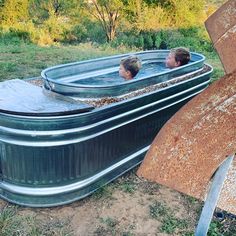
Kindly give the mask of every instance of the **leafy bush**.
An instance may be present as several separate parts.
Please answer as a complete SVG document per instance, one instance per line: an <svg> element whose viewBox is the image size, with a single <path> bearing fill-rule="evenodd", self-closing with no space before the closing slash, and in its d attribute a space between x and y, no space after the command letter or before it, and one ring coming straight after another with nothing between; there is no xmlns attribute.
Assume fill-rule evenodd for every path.
<svg viewBox="0 0 236 236"><path fill-rule="evenodd" d="M67 43L78 43L87 41L88 37L88 33L87 30L84 25L80 24L78 24L73 27L71 31L65 32L64 39L63 41Z"/></svg>
<svg viewBox="0 0 236 236"><path fill-rule="evenodd" d="M152 37L152 33L151 33L147 32L149 33L144 34L143 38L144 36L144 48L145 50L152 49L153 49L154 42L153 41Z"/></svg>
<svg viewBox="0 0 236 236"><path fill-rule="evenodd" d="M84 22L84 24L86 31L86 37L83 38L83 42L88 41L94 42L102 44L102 43L106 43L106 38L103 30L101 26L98 22L95 22L88 20Z"/></svg>
<svg viewBox="0 0 236 236"><path fill-rule="evenodd" d="M120 32L117 36L117 38L110 44L114 47L118 47L120 45L131 47L139 48L143 50L158 49L167 49L183 46L188 48L192 51L204 52L208 52L210 53L215 51L205 29L202 27L191 27L189 28L183 28L171 30L170 29L154 31L150 30L146 31L141 31L139 32L132 30L124 32Z"/></svg>
<svg viewBox="0 0 236 236"><path fill-rule="evenodd" d="M4 31L2 28L0 31L0 37L1 43L5 44L9 44L10 41L13 44L19 44L23 41L26 42L30 42L30 36L29 32L24 31L22 30L11 28L7 31Z"/></svg>
<svg viewBox="0 0 236 236"><path fill-rule="evenodd" d="M131 31L125 32L119 32L119 33L116 39L111 42L111 46L117 48L115 47L123 46L131 48L138 48L143 49L144 47L144 40L143 36L139 34L139 33L132 30Z"/></svg>

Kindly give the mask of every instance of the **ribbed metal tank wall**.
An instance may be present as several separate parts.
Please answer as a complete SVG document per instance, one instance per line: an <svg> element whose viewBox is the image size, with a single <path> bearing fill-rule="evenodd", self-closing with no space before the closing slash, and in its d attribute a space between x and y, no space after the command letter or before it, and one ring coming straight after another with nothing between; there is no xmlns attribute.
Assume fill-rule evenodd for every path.
<svg viewBox="0 0 236 236"><path fill-rule="evenodd" d="M1 177L0 182L0 193L1 197L17 204L38 207L61 205L84 197L140 163L154 138L166 121L190 99L208 86L212 69L206 73L159 90L138 96L86 112L77 114L50 116L38 116L16 115L0 112L0 158Z"/></svg>

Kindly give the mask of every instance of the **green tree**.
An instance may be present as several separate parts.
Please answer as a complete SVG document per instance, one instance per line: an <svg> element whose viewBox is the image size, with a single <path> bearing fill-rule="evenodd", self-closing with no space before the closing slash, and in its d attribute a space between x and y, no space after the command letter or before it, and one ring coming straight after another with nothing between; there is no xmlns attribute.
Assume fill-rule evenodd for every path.
<svg viewBox="0 0 236 236"><path fill-rule="evenodd" d="M106 37L108 42L112 41L115 37L116 35L116 31L120 21L119 21L122 14L122 12L123 4L121 0L89 0L91 1L87 1L86 8L90 14L94 17L99 21L106 35Z"/></svg>
<svg viewBox="0 0 236 236"><path fill-rule="evenodd" d="M171 17L171 21L170 26L175 27L188 27L190 26L202 24L206 17L205 11L206 1L207 0L197 0L199 1L191 0L187 0L189 1L183 0L167 0L168 4L165 5L165 2L163 5Z"/></svg>
<svg viewBox="0 0 236 236"><path fill-rule="evenodd" d="M29 10L29 0L6 0L0 2L0 15L1 25L5 27L13 27L19 24L27 22L29 19L28 8Z"/></svg>
<svg viewBox="0 0 236 236"><path fill-rule="evenodd" d="M153 1L140 0L130 0L125 2L125 7L126 19L130 22L131 28L133 28L137 30L137 31L150 30L159 30L157 29L168 27L170 22L170 18L166 10L162 7L155 1L155 5Z"/></svg>
<svg viewBox="0 0 236 236"><path fill-rule="evenodd" d="M80 18L79 16L81 11L81 2L83 1L77 0L31 0L30 10L30 14L33 20L35 26L38 30L39 33L34 36L35 40L33 40L42 44L53 44L51 43L64 40L65 38L70 40L76 38L76 36L72 35L72 32L77 25Z"/></svg>
<svg viewBox="0 0 236 236"><path fill-rule="evenodd" d="M183 27L189 27L195 25L195 26L203 23L207 16L205 10L206 4L206 0L201 0L197 1L193 0L158 0L160 1L152 0L124 0L126 17L130 24L139 31L144 30L159 30L165 28L176 27L174 28Z"/></svg>
<svg viewBox="0 0 236 236"><path fill-rule="evenodd" d="M69 0L71 1L65 0L30 0L30 12L32 17L34 17L39 20L39 22L49 18L51 13L52 14L56 16L61 16L63 15L69 17L77 15L78 12L81 6L82 0Z"/></svg>

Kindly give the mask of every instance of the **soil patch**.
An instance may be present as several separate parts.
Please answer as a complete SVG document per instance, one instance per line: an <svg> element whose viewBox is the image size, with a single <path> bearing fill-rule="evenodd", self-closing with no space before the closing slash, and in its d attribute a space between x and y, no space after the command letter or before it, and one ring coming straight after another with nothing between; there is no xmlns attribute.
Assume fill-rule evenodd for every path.
<svg viewBox="0 0 236 236"><path fill-rule="evenodd" d="M82 200L64 206L51 208L33 208L19 207L17 215L29 217L33 215L45 227L55 226L56 223L63 222L63 227L69 229L65 235L88 236L94 235L97 236L117 235L130 236L135 235L139 236L162 235L183 235L186 233L193 232L198 216L196 210L201 204L173 190L155 183L151 183L137 177L135 173L137 169L135 169L103 188L99 190L90 196ZM0 207L3 208L6 202L0 200Z"/></svg>

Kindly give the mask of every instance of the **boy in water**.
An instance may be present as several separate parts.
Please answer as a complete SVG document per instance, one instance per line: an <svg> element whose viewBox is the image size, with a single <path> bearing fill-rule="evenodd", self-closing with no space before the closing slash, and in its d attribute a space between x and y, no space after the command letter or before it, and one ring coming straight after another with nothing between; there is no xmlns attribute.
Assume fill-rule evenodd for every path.
<svg viewBox="0 0 236 236"><path fill-rule="evenodd" d="M166 66L167 67L171 69L187 64L190 60L190 53L188 49L186 48L181 47L177 48L171 49L169 55L167 57L165 62Z"/></svg>
<svg viewBox="0 0 236 236"><path fill-rule="evenodd" d="M136 56L129 56L129 57L122 59L120 63L119 74L119 76L124 78L126 80L130 80L134 78L141 68L141 60Z"/></svg>

